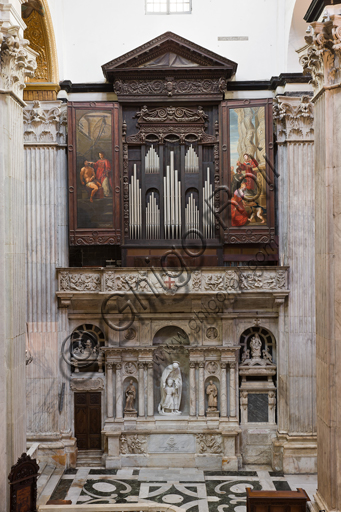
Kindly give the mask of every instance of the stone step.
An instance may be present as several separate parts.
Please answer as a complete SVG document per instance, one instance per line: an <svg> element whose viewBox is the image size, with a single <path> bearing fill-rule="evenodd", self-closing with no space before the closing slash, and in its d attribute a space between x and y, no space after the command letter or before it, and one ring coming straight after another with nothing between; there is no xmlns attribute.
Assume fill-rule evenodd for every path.
<svg viewBox="0 0 341 512"><path fill-rule="evenodd" d="M104 453L100 450L83 450L78 452L77 458L77 462L76 466L79 467L103 467L102 458L102 454Z"/></svg>
<svg viewBox="0 0 341 512"><path fill-rule="evenodd" d="M58 467L48 464L46 464L41 474L38 479L37 484L37 506L45 505L48 500L59 482L64 472L64 468Z"/></svg>

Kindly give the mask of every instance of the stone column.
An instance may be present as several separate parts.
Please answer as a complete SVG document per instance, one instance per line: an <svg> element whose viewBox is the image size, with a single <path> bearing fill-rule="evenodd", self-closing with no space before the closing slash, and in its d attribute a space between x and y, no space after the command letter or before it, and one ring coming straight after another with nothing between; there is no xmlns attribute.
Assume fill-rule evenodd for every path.
<svg viewBox="0 0 341 512"><path fill-rule="evenodd" d="M229 363L230 371L230 386L229 384L230 390L230 413L229 415L231 420L236 420L236 368L236 364L235 362L231 362Z"/></svg>
<svg viewBox="0 0 341 512"><path fill-rule="evenodd" d="M315 497L319 509L329 510L341 510L341 477L340 470L341 448L341 410L338 406L341 394L341 342L340 325L341 279L341 245L340 241L341 225L340 211L341 207L340 191L341 187L341 159L340 155L341 139L341 76L340 59L341 37L341 5L340 1L335 5L327 5L328 16L326 22L312 22L310 34L306 38L307 46L300 60L305 72L309 72L312 76L314 112L315 146L315 253L316 263L315 282L316 304L316 340L317 356L316 360L317 418L317 457L318 491ZM307 363L312 364L312 355L306 350Z"/></svg>
<svg viewBox="0 0 341 512"><path fill-rule="evenodd" d="M139 371L138 391L139 399L139 407L138 411L139 417L144 417L145 415L145 402L144 381L144 363L140 362L138 365Z"/></svg>
<svg viewBox="0 0 341 512"><path fill-rule="evenodd" d="M111 363L107 363L106 368L107 396L107 417L109 418L113 418L114 413L113 412L113 364Z"/></svg>
<svg viewBox="0 0 341 512"><path fill-rule="evenodd" d="M290 265L290 293L286 303L280 299L275 301L279 306L279 337L277 341L278 389L278 435L274 441L275 451L282 454L280 458L276 457L276 469L290 473L298 471L309 472L316 472L316 450L312 448L316 441L315 379L316 375L315 352L315 296L313 287L315 267L314 240L314 195L314 131L313 127L314 111L310 97L278 96L274 105L274 116L277 128L278 163L279 231L279 251L281 264ZM294 442L294 451L290 444Z"/></svg>
<svg viewBox="0 0 341 512"><path fill-rule="evenodd" d="M26 220L25 211L25 180L23 138L23 92L26 76L33 76L36 67L35 54L27 48L28 42L22 38L25 25L21 18L21 2L17 0L3 0L0 4L0 135L1 140L0 161L0 282L0 399L1 413L0 426L1 430L0 451L2 458L0 473L0 493L4 509L9 509L8 499L9 491L7 476L11 467L26 449L25 344L26 318L25 247Z"/></svg>
<svg viewBox="0 0 341 512"><path fill-rule="evenodd" d="M116 367L116 419L121 419L123 418L122 407L123 402L122 401L122 375L121 377L122 369L122 364L117 362Z"/></svg>
<svg viewBox="0 0 341 512"><path fill-rule="evenodd" d="M227 366L225 362L221 362L221 372L220 393L220 416L223 418L227 417L227 391L226 370L226 366Z"/></svg>
<svg viewBox="0 0 341 512"><path fill-rule="evenodd" d="M196 364L195 362L190 362L190 373L189 377L190 383L190 416L196 416L196 380L195 376Z"/></svg>
<svg viewBox="0 0 341 512"><path fill-rule="evenodd" d="M148 417L153 417L154 415L154 400L153 385L154 387L153 378L153 362L148 362L147 379L147 387L148 391L147 400L147 411Z"/></svg>
<svg viewBox="0 0 341 512"><path fill-rule="evenodd" d="M199 410L199 417L201 417L205 416L205 397L204 376L204 371L205 363L200 361L199 366L199 388L198 392Z"/></svg>
<svg viewBox="0 0 341 512"><path fill-rule="evenodd" d="M240 423L242 424L246 424L248 421L248 392L246 391L240 391L240 408L241 412Z"/></svg>
<svg viewBox="0 0 341 512"><path fill-rule="evenodd" d="M59 101L28 102L23 114L24 120L25 176L26 183L25 198L26 220L26 271L27 299L26 303L27 325L27 338L34 361L26 369L27 437L29 441L43 441L45 445L44 456L47 462L55 455L54 442L64 443L63 439L71 436L73 425L73 398L68 381L71 375L71 366L69 362L69 341L65 341L70 333L67 308L71 301L60 302L60 310L56 299L57 284L56 277L56 267L68 267L68 232L67 195L64 190L67 179L66 148L67 108ZM59 414L57 397L64 383L65 390L62 410ZM69 448L64 447L65 463L68 466ZM46 441L46 434L52 432L55 436ZM76 442L74 438L74 462L76 457ZM46 364L50 368L48 372L42 371ZM37 410L42 411L38 418ZM63 350L64 359L60 356ZM51 443L51 449L46 448Z"/></svg>

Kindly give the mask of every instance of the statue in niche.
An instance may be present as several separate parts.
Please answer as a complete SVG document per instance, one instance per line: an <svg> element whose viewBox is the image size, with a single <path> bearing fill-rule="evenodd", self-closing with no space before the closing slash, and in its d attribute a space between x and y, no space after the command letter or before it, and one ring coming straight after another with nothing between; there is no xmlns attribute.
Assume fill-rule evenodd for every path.
<svg viewBox="0 0 341 512"><path fill-rule="evenodd" d="M180 406L182 389L182 379L181 374L180 367L179 363L175 361L166 367L162 374L161 379L160 385L161 393L161 400L159 404L158 409L159 414L163 415L172 414L182 414L179 410Z"/></svg>
<svg viewBox="0 0 341 512"><path fill-rule="evenodd" d="M250 344L252 359L261 357L261 351L262 343L257 333L251 340Z"/></svg>
<svg viewBox="0 0 341 512"><path fill-rule="evenodd" d="M134 405L136 397L136 390L132 380L131 379L128 387L127 387L125 395L126 397L126 403L125 407L124 412L136 412L135 408L134 410Z"/></svg>
<svg viewBox="0 0 341 512"><path fill-rule="evenodd" d="M218 399L218 391L216 386L211 379L206 389L206 393L208 397L208 407L207 411L210 412L217 411Z"/></svg>

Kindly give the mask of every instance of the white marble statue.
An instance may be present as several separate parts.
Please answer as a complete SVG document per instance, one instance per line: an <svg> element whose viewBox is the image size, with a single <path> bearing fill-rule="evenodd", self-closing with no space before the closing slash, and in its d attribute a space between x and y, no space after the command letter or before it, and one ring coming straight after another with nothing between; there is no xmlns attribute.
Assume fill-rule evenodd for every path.
<svg viewBox="0 0 341 512"><path fill-rule="evenodd" d="M182 379L181 374L180 367L179 363L175 361L166 367L162 374L160 384L161 396L161 400L159 404L158 409L159 414L163 415L170 414L182 414L179 410L180 406L182 389Z"/></svg>

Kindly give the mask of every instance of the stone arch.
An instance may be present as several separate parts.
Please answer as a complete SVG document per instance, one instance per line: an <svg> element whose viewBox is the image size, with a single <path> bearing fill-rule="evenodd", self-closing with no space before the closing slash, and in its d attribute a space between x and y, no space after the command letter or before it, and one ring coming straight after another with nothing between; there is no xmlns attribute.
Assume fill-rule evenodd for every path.
<svg viewBox="0 0 341 512"><path fill-rule="evenodd" d="M267 349L271 355L275 364L276 364L276 341L275 337L271 331L267 328L260 326L253 326L244 330L240 336L239 343L241 347L240 354L240 358L241 360L244 350L250 349L250 342L252 337L256 334L258 334L262 342L262 350Z"/></svg>
<svg viewBox="0 0 341 512"><path fill-rule="evenodd" d="M59 87L59 78L56 45L53 27L52 20L47 0L28 0L22 7L22 16L26 26L24 33L24 38L30 41L30 47L37 52L37 68L34 77L27 79L26 86L24 93L24 100L28 101L39 100L56 100Z"/></svg>

